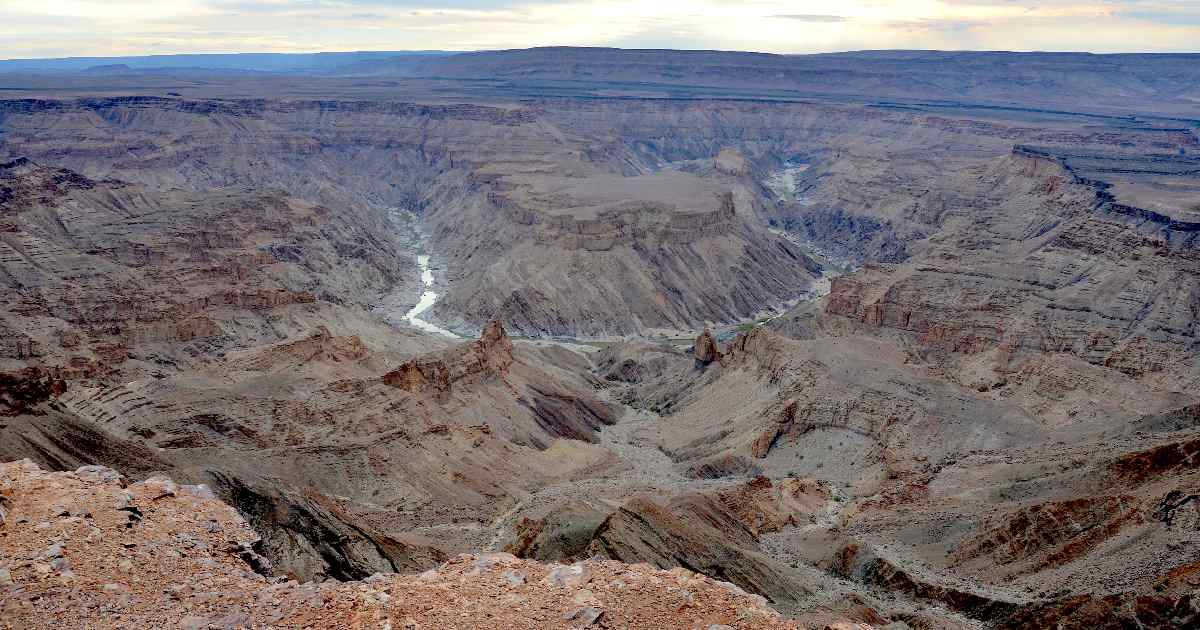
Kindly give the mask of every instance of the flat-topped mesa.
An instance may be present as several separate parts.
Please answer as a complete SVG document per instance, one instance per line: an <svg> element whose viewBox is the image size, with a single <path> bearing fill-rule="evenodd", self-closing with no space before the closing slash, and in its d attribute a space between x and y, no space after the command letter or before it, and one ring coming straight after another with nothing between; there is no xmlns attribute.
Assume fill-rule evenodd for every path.
<svg viewBox="0 0 1200 630"><path fill-rule="evenodd" d="M513 361L513 344L499 320L491 320L483 329L479 340L459 345L441 352L411 359L382 377L384 384L414 393L431 392L443 395L449 392L453 383L472 376L488 374L503 377Z"/></svg>
<svg viewBox="0 0 1200 630"><path fill-rule="evenodd" d="M694 354L697 362L705 365L719 361L723 356L715 339L710 330L706 328L696 339L694 345Z"/></svg>

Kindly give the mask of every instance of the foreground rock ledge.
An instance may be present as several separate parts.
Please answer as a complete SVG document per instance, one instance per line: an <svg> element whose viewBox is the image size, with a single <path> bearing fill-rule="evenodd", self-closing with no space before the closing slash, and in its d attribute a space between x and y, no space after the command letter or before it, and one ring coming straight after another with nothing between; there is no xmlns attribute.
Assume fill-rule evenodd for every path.
<svg viewBox="0 0 1200 630"><path fill-rule="evenodd" d="M464 555L421 575L376 575L360 582L303 584L260 575L269 570L253 551L256 536L234 509L216 500L204 486L180 486L160 476L129 486L114 470L88 466L73 472L45 472L27 460L0 465L0 628L107 628L111 627L226 628L310 627L315 628L700 628L800 628L768 608L764 600L730 585L683 569L666 570L608 561L588 561L569 566L540 564L506 554ZM835 624L836 629L866 628L856 624Z"/></svg>

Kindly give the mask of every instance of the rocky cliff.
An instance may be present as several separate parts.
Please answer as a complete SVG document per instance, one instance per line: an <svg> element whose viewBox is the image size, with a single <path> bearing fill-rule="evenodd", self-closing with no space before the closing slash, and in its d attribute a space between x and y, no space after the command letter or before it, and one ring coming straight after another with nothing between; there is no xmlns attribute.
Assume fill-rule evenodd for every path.
<svg viewBox="0 0 1200 630"><path fill-rule="evenodd" d="M160 476L129 486L117 472L93 465L73 472L47 473L28 461L0 464L0 610L3 627L114 628L148 624L171 628L246 627L347 627L461 628L502 625L517 628L575 627L742 628L799 628L738 587L685 570L669 571L608 561L590 561L567 565L546 565L503 554L460 556L418 575L377 574L359 582L313 584L272 577L270 564L255 552L257 537L236 511L216 500L204 486L182 486ZM826 627L841 630L866 629L865 624L837 623Z"/></svg>
<svg viewBox="0 0 1200 630"><path fill-rule="evenodd" d="M247 619L317 625L326 613L348 626L430 615L430 625L453 625L437 611L408 609L408 592L463 609L473 626L493 610L466 601L520 603L514 570L530 585L596 572L632 570L591 561L559 570L501 556L454 558L504 549L540 561L572 563L595 555L656 566L634 573L685 587L696 569L759 594L805 627L842 621L921 628L1193 624L1196 557L1196 156L1200 143L1188 120L923 100L906 102L723 92L721 100L689 88L571 99L566 85L555 99L494 97L515 83L467 84L262 78L178 87L196 98L145 96L0 101L0 284L12 298L0 306L0 462L30 458L57 471L104 463L130 477L142 521L154 523L168 474L182 484L206 484L254 529L261 542L236 551L236 572L265 565L298 583L227 582L278 606L280 617L223 592L215 577L193 598L194 625ZM60 570L77 563L74 531L55 556L22 558L12 576L46 590L19 617L42 624L65 597L141 615L139 583L104 575L97 601L71 591ZM507 625L606 624L622 614L604 586L531 603L551 612ZM425 334L399 321L418 293L415 253L431 254L438 300L430 318L481 338L457 340ZM417 578L384 578L388 588L301 584L439 567L447 579L427 594ZM55 535L89 520L68 510L8 540ZM655 598L686 620L689 594L646 590ZM528 337L630 335L643 337L588 345ZM160 556L145 559L184 569L200 544ZM284 87L292 97L244 98ZM703 624L750 625L723 615ZM822 300L823 273L839 274Z"/></svg>
<svg viewBox="0 0 1200 630"><path fill-rule="evenodd" d="M826 314L854 318L866 325L906 331L923 345L961 354L989 353L996 373L1020 372L1028 358L1067 352L1089 363L1113 368L1138 379L1181 385L1196 378L1190 348L1196 345L1190 305L1198 299L1192 279L1200 272L1188 230L1177 221L1155 221L1117 210L1112 200L1054 160L1021 149L999 163L981 183L1013 190L1019 180L1024 189L990 210L987 221L943 229L936 242L904 264L874 268L835 280L825 307Z"/></svg>

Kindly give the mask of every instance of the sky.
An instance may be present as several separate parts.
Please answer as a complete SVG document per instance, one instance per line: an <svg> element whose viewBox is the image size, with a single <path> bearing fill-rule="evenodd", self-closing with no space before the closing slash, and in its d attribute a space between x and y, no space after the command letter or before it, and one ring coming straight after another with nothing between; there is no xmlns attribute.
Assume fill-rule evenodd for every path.
<svg viewBox="0 0 1200 630"><path fill-rule="evenodd" d="M304 52L366 50L475 50L557 45L736 50L782 53L805 53L868 49L1029 50L1111 52L1200 52L1200 0L484 0L0 0L0 58L22 58L216 52Z"/></svg>

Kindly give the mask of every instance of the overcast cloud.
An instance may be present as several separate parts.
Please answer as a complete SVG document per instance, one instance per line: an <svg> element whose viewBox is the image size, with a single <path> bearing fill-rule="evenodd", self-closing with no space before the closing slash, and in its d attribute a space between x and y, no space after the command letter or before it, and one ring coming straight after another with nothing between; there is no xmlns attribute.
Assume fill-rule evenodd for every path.
<svg viewBox="0 0 1200 630"><path fill-rule="evenodd" d="M650 0L41 0L0 0L0 58L91 56L207 52L304 52L350 50L474 50L552 45L631 46L803 53L885 48L1089 51L1096 52L1200 52L1200 0L799 0Z"/></svg>

